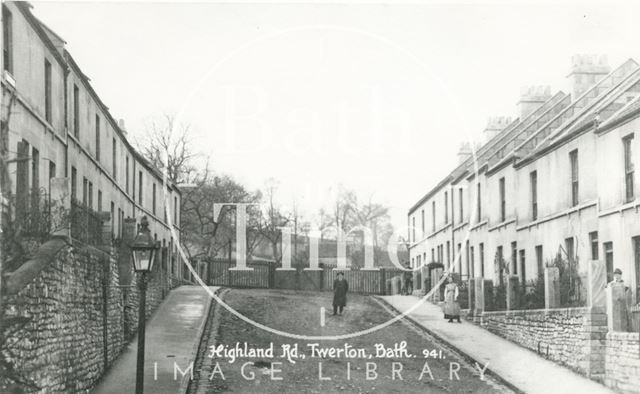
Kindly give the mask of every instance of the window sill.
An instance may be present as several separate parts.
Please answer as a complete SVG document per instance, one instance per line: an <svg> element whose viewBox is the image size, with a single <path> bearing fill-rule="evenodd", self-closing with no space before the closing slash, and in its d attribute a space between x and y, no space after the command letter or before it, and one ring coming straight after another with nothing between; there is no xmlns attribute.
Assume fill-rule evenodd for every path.
<svg viewBox="0 0 640 394"><path fill-rule="evenodd" d="M507 219L499 223L492 227L488 228L489 233L490 232L500 229L500 228L508 226L508 225L516 222L516 219L514 218L510 218L512 219Z"/></svg>
<svg viewBox="0 0 640 394"><path fill-rule="evenodd" d="M482 221L477 223L478 224L473 225L470 229L472 231L487 225L488 223L488 221L486 219Z"/></svg>
<svg viewBox="0 0 640 394"><path fill-rule="evenodd" d="M452 225L449 223L447 224L446 224L442 227L439 229L435 229L437 230L431 233L432 234L427 235L426 239L431 238L444 231L448 229Z"/></svg>
<svg viewBox="0 0 640 394"><path fill-rule="evenodd" d="M463 228L469 224L466 220L465 222L459 223L455 228L454 226L453 231L457 231Z"/></svg>
<svg viewBox="0 0 640 394"><path fill-rule="evenodd" d="M593 200L585 203L576 205L569 208L563 211L537 219L523 225L516 227L516 230L519 231L533 227L538 226L538 225L555 219L560 217L569 215L574 213L578 213L583 210L590 207L597 205L597 201Z"/></svg>
<svg viewBox="0 0 640 394"><path fill-rule="evenodd" d="M13 75L10 71L6 70L4 70L3 76L4 74L4 79L7 83L9 85L15 89L16 89L16 81Z"/></svg>
<svg viewBox="0 0 640 394"><path fill-rule="evenodd" d="M636 199L626 202L616 207L605 210L599 212L598 216L601 217L608 216L614 214L619 214L626 210L635 209L637 210L640 204L640 200L636 198Z"/></svg>

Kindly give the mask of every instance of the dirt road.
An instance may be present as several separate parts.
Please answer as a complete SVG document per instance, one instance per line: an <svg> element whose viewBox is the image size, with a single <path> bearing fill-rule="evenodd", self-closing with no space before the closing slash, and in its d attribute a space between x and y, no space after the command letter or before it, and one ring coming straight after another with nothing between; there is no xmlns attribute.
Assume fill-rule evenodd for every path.
<svg viewBox="0 0 640 394"><path fill-rule="evenodd" d="M480 377L480 366L471 365L458 355L408 322L398 321L384 328L368 334L340 340L316 340L294 339L272 333L248 323L218 305L213 311L204 336L200 356L195 367L195 378L190 388L190 393L210 393L217 392L240 393L475 393L511 392L490 376ZM294 334L308 336L332 336L353 333L379 325L392 318L392 312L371 296L349 294L347 307L342 316L331 316L331 293L272 290L252 290L234 289L226 292L223 297L226 303L243 315L268 327ZM237 346L242 351L254 349L273 349L273 358L268 354L260 354L255 357L238 357L230 364ZM298 348L298 357L289 362L287 358L281 358L283 344ZM321 319L321 307L327 308L324 324ZM211 354L211 346L222 351Z"/></svg>

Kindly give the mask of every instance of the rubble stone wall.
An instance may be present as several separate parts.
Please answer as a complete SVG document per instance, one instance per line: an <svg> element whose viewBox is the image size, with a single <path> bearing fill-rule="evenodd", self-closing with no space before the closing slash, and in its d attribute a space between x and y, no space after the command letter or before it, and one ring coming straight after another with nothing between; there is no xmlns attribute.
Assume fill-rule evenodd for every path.
<svg viewBox="0 0 640 394"><path fill-rule="evenodd" d="M596 380L602 380L604 373L604 357L607 328L606 314L585 308L576 308L549 309L484 312L480 321L481 326L498 335L531 350L548 359Z"/></svg>
<svg viewBox="0 0 640 394"><path fill-rule="evenodd" d="M640 353L639 334L636 332L609 332L606 336L606 366L605 384L615 390L622 393L640 393Z"/></svg>
<svg viewBox="0 0 640 394"><path fill-rule="evenodd" d="M136 333L139 295L135 275L132 275L130 284L121 284L117 253L110 253L74 242L74 246L67 245L53 256L47 266L29 283L17 293L3 297L5 316L23 316L30 319L25 326L10 336L8 347L15 356L12 361L16 370L21 371L23 377L29 377L36 388L20 385L20 389L26 392L53 393L89 392L120 354L126 344ZM158 263L149 277L147 290L146 315L148 319L171 289L186 282L166 276L166 272Z"/></svg>
<svg viewBox="0 0 640 394"><path fill-rule="evenodd" d="M25 316L31 320L9 339L11 351L16 355L15 368L32 381L39 389L27 390L34 392L58 393L63 392L85 392L93 387L104 371L119 355L124 345L123 324L123 300L121 290L118 286L118 274L116 260L105 252L88 247L80 248L65 247L53 257L51 263L30 283L16 294L5 298L6 316Z"/></svg>

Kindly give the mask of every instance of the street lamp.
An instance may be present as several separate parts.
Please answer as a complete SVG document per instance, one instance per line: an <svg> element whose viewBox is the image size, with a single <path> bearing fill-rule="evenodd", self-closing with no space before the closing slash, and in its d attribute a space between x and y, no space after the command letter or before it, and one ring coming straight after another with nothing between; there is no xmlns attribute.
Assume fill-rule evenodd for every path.
<svg viewBox="0 0 640 394"><path fill-rule="evenodd" d="M149 224L147 217L145 215L141 220L140 228L133 242L130 246L134 271L138 273L139 303L138 330L138 343L137 358L136 381L136 394L143 394L144 372L145 332L145 325L146 293L147 281L146 274L152 271L156 248L156 243L152 237L148 228Z"/></svg>

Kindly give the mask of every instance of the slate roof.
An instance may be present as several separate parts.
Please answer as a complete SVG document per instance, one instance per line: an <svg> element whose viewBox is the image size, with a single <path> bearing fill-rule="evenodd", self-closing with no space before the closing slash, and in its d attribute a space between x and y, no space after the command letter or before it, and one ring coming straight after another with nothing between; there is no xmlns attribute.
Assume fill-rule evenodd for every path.
<svg viewBox="0 0 640 394"><path fill-rule="evenodd" d="M558 92L534 111L522 120L517 119L485 144L471 157L457 167L409 209L409 215L416 211L421 205L449 183L456 183L463 175L474 176L476 163L478 172L496 170L521 158L518 164L523 164L537 155L562 144L567 139L593 125L595 120L602 126L610 124L613 120L634 114L640 115L640 65L631 58L596 83L575 100L571 102L571 96Z"/></svg>

